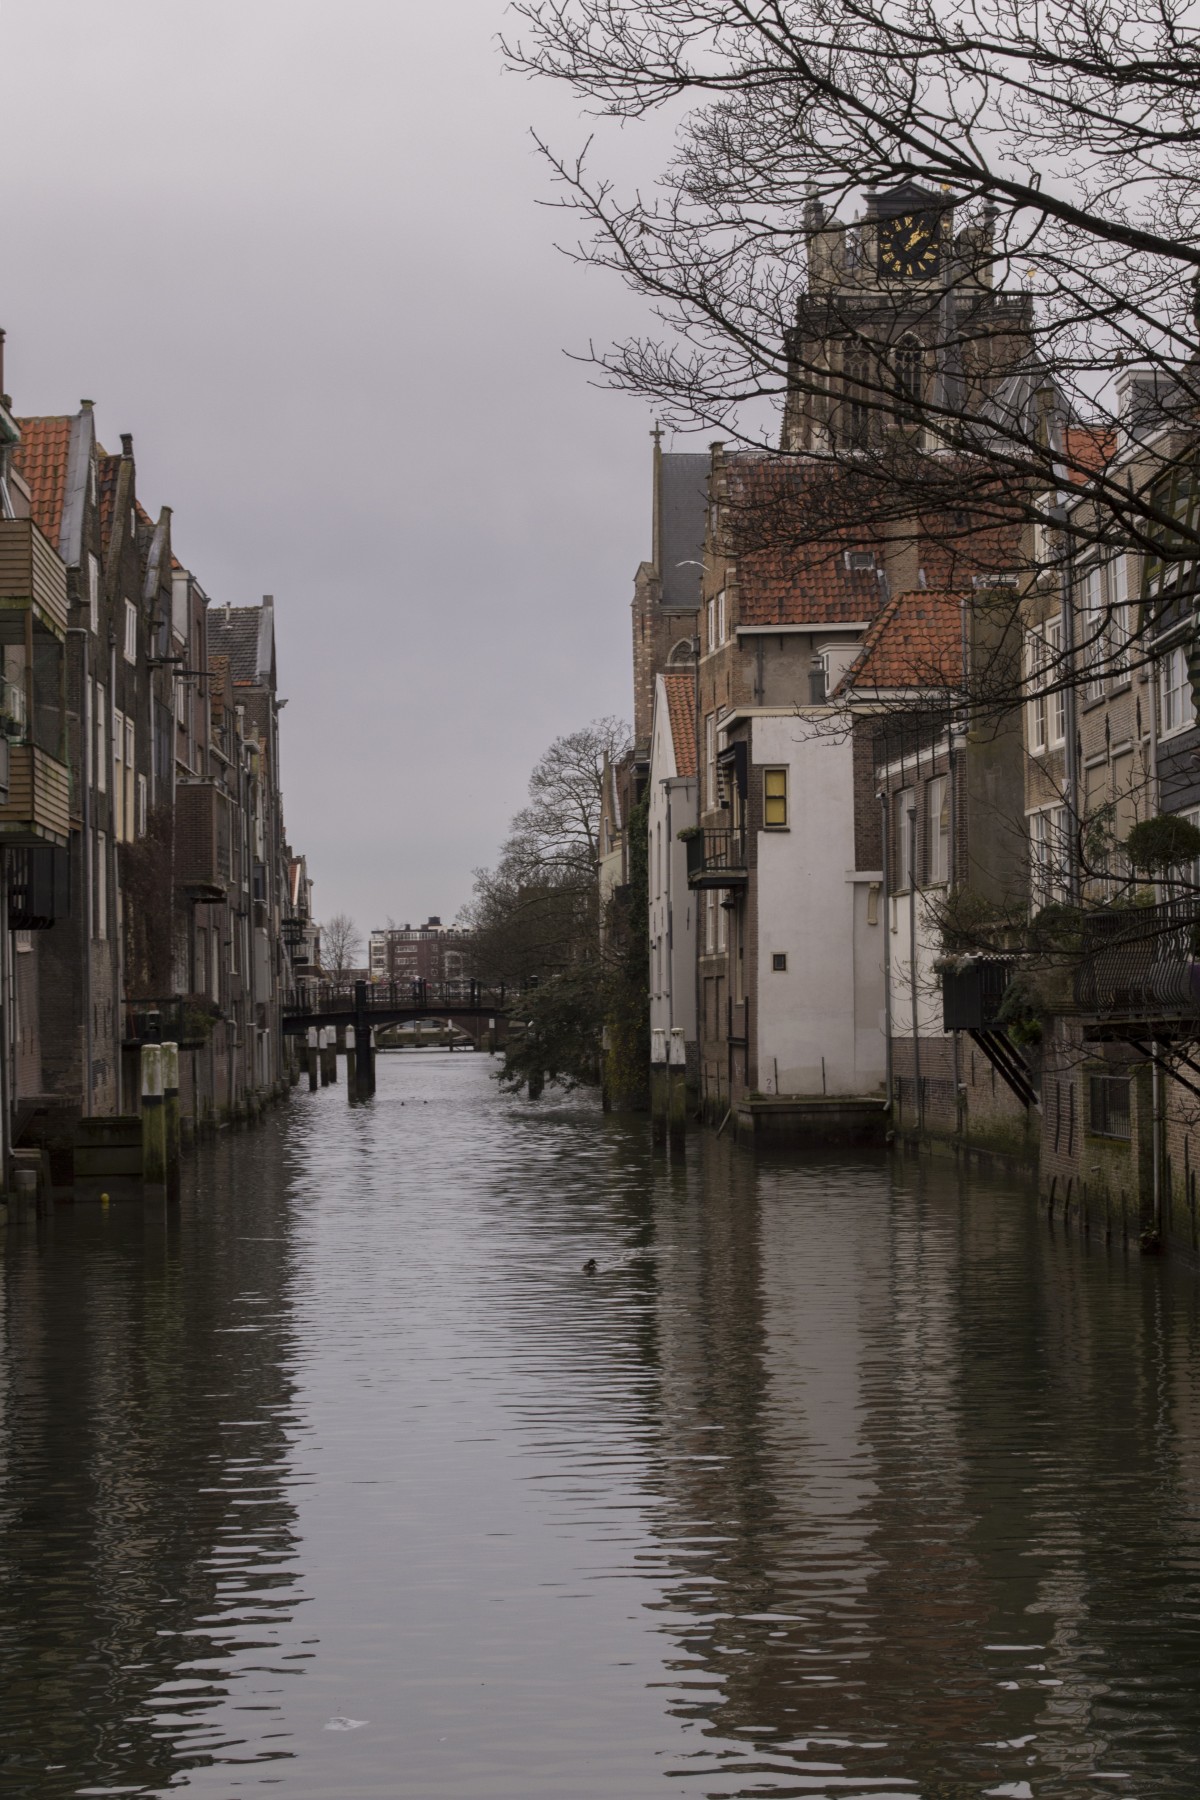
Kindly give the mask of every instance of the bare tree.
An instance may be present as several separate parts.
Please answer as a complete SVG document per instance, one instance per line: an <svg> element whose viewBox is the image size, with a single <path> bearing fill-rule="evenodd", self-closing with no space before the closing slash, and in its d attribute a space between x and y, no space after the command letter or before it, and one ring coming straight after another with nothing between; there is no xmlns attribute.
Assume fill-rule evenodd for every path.
<svg viewBox="0 0 1200 1800"><path fill-rule="evenodd" d="M343 911L333 915L322 928L323 958L327 972L340 981L356 966L363 947L362 935L352 917Z"/></svg>
<svg viewBox="0 0 1200 1800"><path fill-rule="evenodd" d="M590 108L623 121L682 114L674 156L658 184L624 193L587 150L542 149L583 234L571 254L613 272L651 302L661 329L593 355L608 383L651 400L668 424L716 430L744 448L803 464L805 503L759 508L745 520L744 541L827 542L831 527L893 529L916 514L948 546L972 539L981 526L1020 534L1026 580L1055 580L1069 551L1081 543L1190 561L1200 550L1195 509L1179 503L1178 476L1191 470L1200 387L1196 286L1200 265L1200 32L1182 0L1060 0L1032 10L1003 0L672 0L517 0L511 65L566 85ZM1076 643L1042 677L1071 684L1087 651L1105 654L1108 620L1096 621L1094 643ZM983 697L1015 704L1020 686L990 670ZM1155 606L1130 623L1135 638L1154 635ZM909 196L897 212L882 204L897 189ZM1068 506L1082 485L1090 504Z"/></svg>
<svg viewBox="0 0 1200 1800"><path fill-rule="evenodd" d="M529 803L515 814L496 868L476 871L474 898L464 912L464 922L473 932L473 960L481 975L513 981L541 978L595 955L598 939L596 879L599 859L599 825L604 764L625 754L629 746L628 726L613 718L602 718L556 740L537 762L529 778Z"/></svg>

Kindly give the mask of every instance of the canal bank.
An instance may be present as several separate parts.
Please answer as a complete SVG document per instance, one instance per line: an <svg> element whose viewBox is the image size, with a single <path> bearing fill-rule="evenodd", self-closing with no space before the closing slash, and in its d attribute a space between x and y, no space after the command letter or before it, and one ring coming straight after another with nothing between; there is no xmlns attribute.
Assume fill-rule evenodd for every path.
<svg viewBox="0 0 1200 1800"><path fill-rule="evenodd" d="M185 1168L180 1204L57 1207L8 1231L0 1265L0 1737L6 1798L194 1792L234 1800L271 1790L306 1800L644 1800L651 1795L1030 1793L1062 1800L1104 1792L1190 1798L1200 1754L1200 1456L1200 1302L1191 1276L1050 1231L1023 1187L870 1152L798 1164L695 1134L674 1164L655 1159L646 1127L575 1102L500 1095L489 1058L381 1057L375 1100L352 1108L338 1089L301 1090L251 1132L218 1134Z"/></svg>

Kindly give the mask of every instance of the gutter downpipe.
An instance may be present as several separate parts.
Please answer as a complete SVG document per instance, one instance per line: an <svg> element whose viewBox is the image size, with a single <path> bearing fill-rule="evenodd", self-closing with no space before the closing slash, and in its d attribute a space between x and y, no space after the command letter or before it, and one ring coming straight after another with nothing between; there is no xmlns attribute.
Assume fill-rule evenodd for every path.
<svg viewBox="0 0 1200 1800"><path fill-rule="evenodd" d="M878 796L881 812L882 871L883 967L885 986L885 1088L889 1115L894 1108L894 1092L892 1024L891 965L890 939L891 933L890 888L889 809L887 790L881 790Z"/></svg>
<svg viewBox="0 0 1200 1800"><path fill-rule="evenodd" d="M88 643L91 633L87 627L68 627L68 635L77 635L82 639L81 707L82 737L80 763L82 786L83 863L85 902L83 922L84 1024L86 1074L83 1115L89 1119L92 1115L94 1088L94 1052L92 1014L92 925L94 916L92 831L91 826L91 784L88 771L95 754L94 725L91 714L91 685L88 662Z"/></svg>

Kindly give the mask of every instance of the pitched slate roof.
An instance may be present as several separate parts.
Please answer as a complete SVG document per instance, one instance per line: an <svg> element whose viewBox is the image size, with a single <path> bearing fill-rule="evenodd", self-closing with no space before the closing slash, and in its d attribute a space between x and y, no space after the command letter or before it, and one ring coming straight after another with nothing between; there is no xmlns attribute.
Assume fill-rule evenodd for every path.
<svg viewBox="0 0 1200 1800"><path fill-rule="evenodd" d="M208 638L211 663L219 657L226 658L235 684L256 684L260 667L258 659L260 626L263 610L259 607L214 606L208 612Z"/></svg>
<svg viewBox="0 0 1200 1800"><path fill-rule="evenodd" d="M961 593L943 589L922 589L895 595L869 629L859 656L842 679L838 691L877 692L959 686L962 678L962 634Z"/></svg>
<svg viewBox="0 0 1200 1800"><path fill-rule="evenodd" d="M664 452L661 457L659 473L659 549L662 605L695 611L701 600L701 582L706 526L710 461L709 454Z"/></svg>
<svg viewBox="0 0 1200 1800"><path fill-rule="evenodd" d="M30 488L32 513L39 528L53 546L58 549L66 493L67 471L73 421L70 415L24 418L17 420L22 435L14 457L15 467Z"/></svg>
<svg viewBox="0 0 1200 1800"><path fill-rule="evenodd" d="M662 678L668 705L668 720L673 746L677 774L684 777L697 775L697 760L694 681L691 674L665 673Z"/></svg>

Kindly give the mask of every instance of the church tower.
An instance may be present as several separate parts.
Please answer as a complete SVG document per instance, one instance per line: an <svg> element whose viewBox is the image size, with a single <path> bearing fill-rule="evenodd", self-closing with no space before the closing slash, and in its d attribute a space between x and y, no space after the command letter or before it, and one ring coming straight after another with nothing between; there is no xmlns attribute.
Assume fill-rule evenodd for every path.
<svg viewBox="0 0 1200 1800"><path fill-rule="evenodd" d="M781 442L784 452L817 454L880 451L900 433L917 449L937 448L939 414L976 416L994 387L1029 353L1032 300L1029 295L995 293L992 218L956 231L953 205L945 194L910 180L886 191L868 192L862 217L851 225L829 217L816 199L807 205L808 283L788 339L789 385Z"/></svg>

